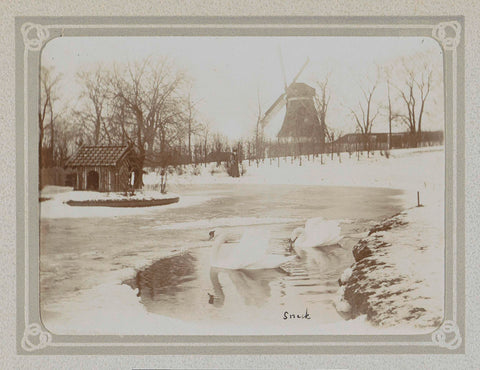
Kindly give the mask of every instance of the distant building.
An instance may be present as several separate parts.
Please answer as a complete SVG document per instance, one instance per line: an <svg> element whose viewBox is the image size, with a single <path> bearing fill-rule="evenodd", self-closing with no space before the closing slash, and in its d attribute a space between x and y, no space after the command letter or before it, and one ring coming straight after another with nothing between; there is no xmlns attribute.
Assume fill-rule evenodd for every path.
<svg viewBox="0 0 480 370"><path fill-rule="evenodd" d="M342 136L333 142L334 151L344 151L367 150L367 144L370 150L388 149L388 145L389 133L372 133L367 136L360 133L350 133ZM421 138L418 144L420 146L426 146L439 145L443 144L444 138L444 131L425 131L421 133ZM411 134L409 132L391 133L391 148L407 148L412 146ZM329 143L329 146L331 150L332 143Z"/></svg>
<svg viewBox="0 0 480 370"><path fill-rule="evenodd" d="M75 190L90 190L104 192L114 192L127 191L130 187L132 176L138 170L136 153L131 145L123 146L81 146L75 154L67 160L65 167L72 171L67 180Z"/></svg>

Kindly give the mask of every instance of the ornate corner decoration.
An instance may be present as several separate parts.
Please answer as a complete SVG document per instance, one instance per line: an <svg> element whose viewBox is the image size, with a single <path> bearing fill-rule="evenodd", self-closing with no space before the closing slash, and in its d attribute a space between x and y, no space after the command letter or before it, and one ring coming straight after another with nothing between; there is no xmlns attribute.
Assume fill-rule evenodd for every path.
<svg viewBox="0 0 480 370"><path fill-rule="evenodd" d="M432 334L432 339L433 343L440 347L445 348L452 350L459 348L462 342L462 339L459 328L455 322L451 320L446 320L439 329ZM447 338L447 334L450 334L448 340Z"/></svg>
<svg viewBox="0 0 480 370"><path fill-rule="evenodd" d="M48 346L52 342L52 337L51 333L42 330L41 326L37 323L32 323L25 328L24 335L21 341L21 345L24 350L30 352L37 350L42 349Z"/></svg>
<svg viewBox="0 0 480 370"><path fill-rule="evenodd" d="M23 23L20 29L25 47L24 52L24 71L28 70L27 69L29 51L40 51L43 46L50 36L49 28L42 25L29 22ZM43 330L40 324L36 323L29 323L28 306L25 315L25 329L20 343L23 350L31 352L45 348L52 343L52 333ZM24 80L24 90L25 126L28 121L28 102L27 75L25 71ZM26 252L26 258L28 262L28 246ZM26 294L28 302L28 286Z"/></svg>
<svg viewBox="0 0 480 370"><path fill-rule="evenodd" d="M450 22L443 22L435 25L432 31L432 35L436 40L440 42L444 50L456 50L460 42L462 28L461 24L457 21L452 21Z"/></svg>
<svg viewBox="0 0 480 370"><path fill-rule="evenodd" d="M41 25L28 22L22 25L21 31L26 49L32 51L39 51L42 47L45 41L49 38L50 34L48 28Z"/></svg>

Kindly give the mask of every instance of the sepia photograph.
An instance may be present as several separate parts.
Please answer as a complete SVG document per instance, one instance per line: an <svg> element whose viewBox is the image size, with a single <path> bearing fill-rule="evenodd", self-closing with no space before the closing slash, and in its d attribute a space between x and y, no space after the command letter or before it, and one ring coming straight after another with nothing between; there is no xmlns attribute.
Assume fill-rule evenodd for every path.
<svg viewBox="0 0 480 370"><path fill-rule="evenodd" d="M47 42L40 54L38 115L39 273L40 318L47 331L60 335L341 335L432 334L445 320L445 158L444 55L440 44L432 37L215 36L59 37Z"/></svg>

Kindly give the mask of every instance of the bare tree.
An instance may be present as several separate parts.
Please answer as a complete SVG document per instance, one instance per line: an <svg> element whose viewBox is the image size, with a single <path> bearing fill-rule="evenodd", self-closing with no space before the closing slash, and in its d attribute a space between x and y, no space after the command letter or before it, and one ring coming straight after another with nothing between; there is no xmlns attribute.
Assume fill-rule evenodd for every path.
<svg viewBox="0 0 480 370"><path fill-rule="evenodd" d="M319 93L315 97L315 103L319 121L324 134L331 143L332 141L330 136L329 138L329 131L327 128L326 120L328 108L330 103L331 95L328 90L329 77L330 75L329 73L323 80L316 83L319 88Z"/></svg>
<svg viewBox="0 0 480 370"><path fill-rule="evenodd" d="M395 114L394 117L407 126L411 137L411 145L416 147L421 142L422 122L425 110L425 105L430 93L432 85L432 69L428 64L424 64L422 70L417 73L413 67L407 67L404 63L404 67L406 74L405 81L403 87L397 87L397 89L406 109L404 112Z"/></svg>
<svg viewBox="0 0 480 370"><path fill-rule="evenodd" d="M147 153L152 153L157 130L160 130L161 152L166 141L167 129L167 124L174 124L180 122L174 118L180 116L182 112L177 109L179 98L176 94L185 80L184 74L180 71L176 71L166 58L154 62L149 58L140 63L129 64L124 68L116 67L111 80L111 89L119 107L132 116L132 121L122 120L122 131L128 140L134 143L139 153L139 166L135 178L135 187L140 188L143 184L142 168Z"/></svg>
<svg viewBox="0 0 480 370"><path fill-rule="evenodd" d="M68 118L63 118L58 119L56 123L55 138L55 159L58 166L63 166L68 158L75 150L77 144L76 139L82 136L81 127L76 125L72 125Z"/></svg>
<svg viewBox="0 0 480 370"><path fill-rule="evenodd" d="M84 105L81 110L76 112L81 117L84 122L88 122L93 125L90 140L95 146L105 140L109 145L112 144L112 138L106 123L107 118L105 117L108 106L109 83L110 77L106 71L99 65L95 71L82 71L77 73L77 77L82 86L80 97L86 100Z"/></svg>
<svg viewBox="0 0 480 370"><path fill-rule="evenodd" d="M326 119L328 108L330 102L331 96L328 90L329 76L327 76L321 81L316 81L319 88L319 93L315 97L315 101L319 119L321 125L325 128L326 126Z"/></svg>
<svg viewBox="0 0 480 370"><path fill-rule="evenodd" d="M334 148L334 144L335 140L337 140L343 135L343 131L332 127L328 128L329 127L325 127L325 134L329 143L330 143L330 148L331 158L333 161ZM340 149L337 145L337 154L340 150Z"/></svg>
<svg viewBox="0 0 480 370"><path fill-rule="evenodd" d="M200 137L203 141L203 153L204 165L206 166L207 161L208 149L208 139L210 132L209 124L208 123L204 123L199 126L199 131L198 133Z"/></svg>
<svg viewBox="0 0 480 370"><path fill-rule="evenodd" d="M40 85L39 116L39 157L41 160L40 166L44 167L48 161L52 165L54 158L55 121L57 114L54 110L54 103L58 98L58 87L61 79L61 75L55 73L52 68L42 66L40 73ZM44 158L47 154L44 149L44 140L47 128L49 128L50 144L48 147L48 158Z"/></svg>
<svg viewBox="0 0 480 370"><path fill-rule="evenodd" d="M364 145L366 142L368 154L370 149L369 144L370 135L372 130L373 125L380 111L379 106L374 103L373 98L378 82L375 82L367 88L361 88L362 92L362 98L358 104L358 108L350 108L351 113L353 117L357 128L361 133Z"/></svg>
<svg viewBox="0 0 480 370"><path fill-rule="evenodd" d="M188 95L185 100L185 110L184 114L187 128L188 152L188 160L191 164L192 160L192 136L196 134L201 130L201 126L198 123L195 118L196 114L196 105L201 101L193 101L191 94L191 86L189 89Z"/></svg>
<svg viewBox="0 0 480 370"><path fill-rule="evenodd" d="M392 103L390 89L391 83L389 78L387 78L387 88L388 108L388 121L389 125L388 142L388 149L392 149L391 135L392 137L392 125L394 118Z"/></svg>

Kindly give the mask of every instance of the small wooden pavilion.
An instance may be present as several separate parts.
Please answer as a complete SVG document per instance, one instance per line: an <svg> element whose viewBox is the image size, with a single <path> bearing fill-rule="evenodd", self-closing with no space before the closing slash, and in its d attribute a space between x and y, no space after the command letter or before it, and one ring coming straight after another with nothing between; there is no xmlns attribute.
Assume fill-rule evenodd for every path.
<svg viewBox="0 0 480 370"><path fill-rule="evenodd" d="M117 192L131 190L131 180L134 173L138 173L138 159L132 145L125 145L123 146L81 146L75 154L67 160L65 167L72 170L72 177L70 181L75 190L88 190L104 192Z"/></svg>

